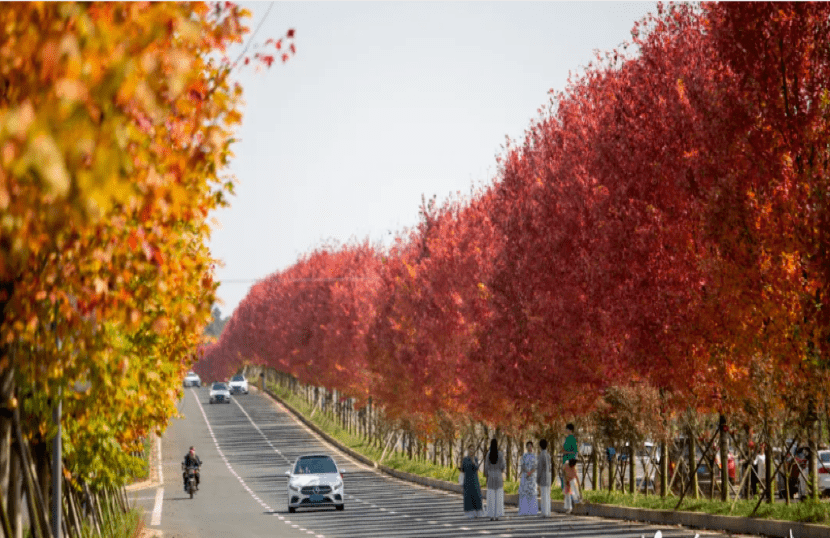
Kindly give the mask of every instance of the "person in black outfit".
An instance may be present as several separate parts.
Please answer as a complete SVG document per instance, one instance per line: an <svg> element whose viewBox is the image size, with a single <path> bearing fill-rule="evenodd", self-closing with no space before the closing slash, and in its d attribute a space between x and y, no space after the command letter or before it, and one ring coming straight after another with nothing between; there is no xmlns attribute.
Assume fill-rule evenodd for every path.
<svg viewBox="0 0 830 538"><path fill-rule="evenodd" d="M183 465L183 485L186 492L187 488L187 470L189 466L194 466L196 470L195 474L197 490L200 482L200 474L199 469L202 463L195 451L195 447L191 446L188 453L185 455Z"/></svg>

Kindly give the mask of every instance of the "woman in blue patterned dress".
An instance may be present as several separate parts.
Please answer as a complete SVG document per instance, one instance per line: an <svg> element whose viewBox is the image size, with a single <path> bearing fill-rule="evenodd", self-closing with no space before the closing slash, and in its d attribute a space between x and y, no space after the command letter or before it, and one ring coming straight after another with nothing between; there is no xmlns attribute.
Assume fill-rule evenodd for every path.
<svg viewBox="0 0 830 538"><path fill-rule="evenodd" d="M537 515L538 511L537 488L536 478L537 462L537 458L533 451L533 443L529 440L526 444L526 453L522 456L521 465L521 473L519 491L519 508L518 515Z"/></svg>

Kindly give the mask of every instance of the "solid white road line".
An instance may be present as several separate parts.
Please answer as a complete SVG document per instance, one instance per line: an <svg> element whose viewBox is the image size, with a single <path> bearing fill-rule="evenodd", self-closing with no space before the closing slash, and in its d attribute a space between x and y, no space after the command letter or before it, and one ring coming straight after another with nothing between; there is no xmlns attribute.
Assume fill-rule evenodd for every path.
<svg viewBox="0 0 830 538"><path fill-rule="evenodd" d="M151 519L151 526L157 526L161 524L163 500L163 494L164 490L163 487L159 487L156 492L154 506ZM158 476L158 481L162 486L164 482L163 478L162 463L162 446L161 437L157 437L157 448L158 460L157 464Z"/></svg>
<svg viewBox="0 0 830 538"><path fill-rule="evenodd" d="M156 493L155 500L154 508L152 514L151 522L151 526L157 526L161 524L162 509L163 501L164 488L158 488Z"/></svg>

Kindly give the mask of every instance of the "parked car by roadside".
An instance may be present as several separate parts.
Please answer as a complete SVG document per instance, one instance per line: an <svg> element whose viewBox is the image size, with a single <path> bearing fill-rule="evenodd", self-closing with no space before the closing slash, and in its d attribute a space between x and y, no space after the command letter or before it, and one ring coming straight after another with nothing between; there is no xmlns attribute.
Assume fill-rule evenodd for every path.
<svg viewBox="0 0 830 538"><path fill-rule="evenodd" d="M817 452L818 456L818 475L819 491L825 496L830 496L830 450L820 450Z"/></svg>
<svg viewBox="0 0 830 538"><path fill-rule="evenodd" d="M791 493L798 493L799 499L805 499L809 494L809 487L807 483L809 476L809 447L799 447L794 454L794 462L797 467L793 466L791 469L791 484L794 485L797 478L797 488L790 486L795 490ZM825 449L817 450L818 491L819 495L830 496L830 450ZM785 497L785 492L782 491L781 496Z"/></svg>

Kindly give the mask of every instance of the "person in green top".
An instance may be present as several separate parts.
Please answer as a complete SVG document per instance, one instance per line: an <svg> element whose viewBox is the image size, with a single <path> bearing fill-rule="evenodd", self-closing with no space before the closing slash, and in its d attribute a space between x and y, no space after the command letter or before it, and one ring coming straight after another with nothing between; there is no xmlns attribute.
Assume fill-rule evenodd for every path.
<svg viewBox="0 0 830 538"><path fill-rule="evenodd" d="M577 458L577 452L578 448L577 441L574 435L575 427L571 422L566 425L566 438L563 447L563 458L562 456L563 470L565 464L567 464L569 460ZM560 474L561 487L564 489L564 474Z"/></svg>

